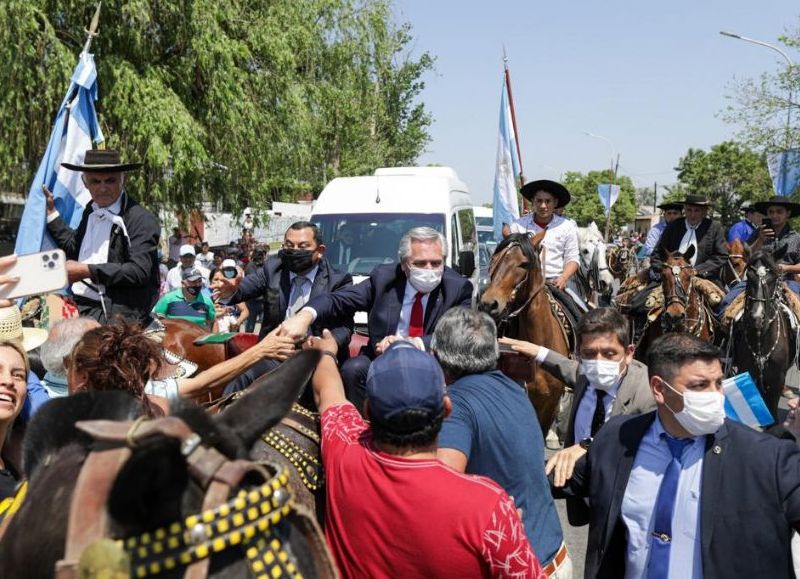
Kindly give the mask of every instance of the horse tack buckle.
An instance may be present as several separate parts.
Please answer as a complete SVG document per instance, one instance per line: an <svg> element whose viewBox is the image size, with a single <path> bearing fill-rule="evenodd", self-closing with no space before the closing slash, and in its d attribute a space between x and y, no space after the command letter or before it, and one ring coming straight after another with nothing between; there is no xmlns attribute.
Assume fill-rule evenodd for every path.
<svg viewBox="0 0 800 579"><path fill-rule="evenodd" d="M675 265L674 265L670 267L672 272L675 276L679 276L681 272L681 266Z"/></svg>
<svg viewBox="0 0 800 579"><path fill-rule="evenodd" d="M763 265L759 265L756 270L756 273L760 279L766 277L767 271L765 266Z"/></svg>

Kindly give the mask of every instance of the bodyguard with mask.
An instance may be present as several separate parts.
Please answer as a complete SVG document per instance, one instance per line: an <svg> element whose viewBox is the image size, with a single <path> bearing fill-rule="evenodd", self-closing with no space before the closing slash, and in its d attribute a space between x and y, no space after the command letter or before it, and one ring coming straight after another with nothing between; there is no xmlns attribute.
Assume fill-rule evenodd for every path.
<svg viewBox="0 0 800 579"><path fill-rule="evenodd" d="M553 474L556 486L561 486L571 477L576 461L586 454L599 430L612 416L643 414L655 408L645 365L634 359L634 346L630 343L628 321L615 309L606 307L590 310L581 320L576 329L576 360L572 360L544 347L513 339L501 338L500 342L511 346L514 350L535 359L542 367L574 392L563 449L551 457L546 466L546 474ZM572 500L567 500L569 520L573 524L586 524L578 518L581 511L576 509Z"/></svg>
<svg viewBox="0 0 800 579"><path fill-rule="evenodd" d="M723 374L718 347L687 334L668 334L655 341L648 350L649 382L658 410L636 417L614 417L600 430L587 455L579 460L562 493L591 500L582 504L590 523L584 577L710 578L715 577L794 577L790 548L792 530L800 530L800 450L794 441L783 440L724 418Z"/></svg>
<svg viewBox="0 0 800 579"><path fill-rule="evenodd" d="M365 385L367 373L372 360L383 353L390 344L401 339L410 339L423 349L428 349L434 328L440 317L449 309L456 306L471 307L472 284L445 264L447 245L441 233L428 227L418 227L407 232L400 241L398 252L398 264L387 264L376 267L365 282L311 299L297 314L282 325L282 334L298 339L304 338L311 326L329 326L331 320L351 317L358 311L368 311L368 328L369 340L358 356L347 361L341 369L348 399L362 412L365 398Z"/></svg>
<svg viewBox="0 0 800 579"><path fill-rule="evenodd" d="M259 269L245 276L232 279L223 279L213 294L214 298L225 304L234 304L263 296L263 317L259 338L263 339L266 335L302 308L308 301L352 285L352 275L335 270L325 257L326 248L322 241L320 231L313 223L302 221L292 224L286 231L282 246L276 255L269 257ZM309 331L313 336L320 336L323 328L329 329L338 343L339 363L347 359L349 342L353 331L353 319L352 315L328 318L326 325L314 324L307 328L302 337ZM240 376L226 387L226 393L244 389L258 377L277 366L279 362L272 360L264 360Z"/></svg>

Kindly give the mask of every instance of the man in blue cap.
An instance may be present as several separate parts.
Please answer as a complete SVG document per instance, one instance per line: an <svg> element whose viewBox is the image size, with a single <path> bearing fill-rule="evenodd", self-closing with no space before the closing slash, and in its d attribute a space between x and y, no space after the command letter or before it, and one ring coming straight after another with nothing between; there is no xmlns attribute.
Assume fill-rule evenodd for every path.
<svg viewBox="0 0 800 579"><path fill-rule="evenodd" d="M452 405L445 394L445 378L435 358L403 340L395 342L371 363L366 382L365 420L347 399L336 363L336 342L326 329L321 338L311 338L306 345L324 352L313 378L314 395L321 414L322 456L326 477L326 538L342 577L405 577L409 576L456 577L543 577L538 560L529 543L513 500L495 483L487 478L461 474L436 459L438 433Z"/></svg>

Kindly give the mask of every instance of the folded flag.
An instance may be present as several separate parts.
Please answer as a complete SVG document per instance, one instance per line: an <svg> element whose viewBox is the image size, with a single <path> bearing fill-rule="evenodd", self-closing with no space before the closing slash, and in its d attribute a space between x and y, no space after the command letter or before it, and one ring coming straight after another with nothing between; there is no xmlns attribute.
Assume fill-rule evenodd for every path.
<svg viewBox="0 0 800 579"><path fill-rule="evenodd" d="M725 398L725 412L728 418L749 426L753 428L770 426L774 420L749 372L744 372L723 381L723 391Z"/></svg>

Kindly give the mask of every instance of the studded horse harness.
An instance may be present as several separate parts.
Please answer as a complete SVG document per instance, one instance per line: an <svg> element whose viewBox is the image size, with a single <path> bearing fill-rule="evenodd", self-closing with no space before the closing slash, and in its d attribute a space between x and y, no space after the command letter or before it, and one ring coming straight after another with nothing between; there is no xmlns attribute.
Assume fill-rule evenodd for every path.
<svg viewBox="0 0 800 579"><path fill-rule="evenodd" d="M680 276L681 271L685 269L691 269L692 265L672 265L667 267L674 278L675 293L664 296L664 310L674 303L681 305L685 311L683 317L686 323L694 322L694 324L686 327L686 331L691 334L697 336L702 329L704 321L703 304L699 304L698 309L699 313L697 318L688 318L688 311L693 290L694 290L694 277L690 278L688 290L681 285ZM662 316L662 330L669 331L665 326L667 316Z"/></svg>
<svg viewBox="0 0 800 579"><path fill-rule="evenodd" d="M56 564L56 579L72 579L86 574L89 563L84 557L96 548L114 549L126 561L133 577L145 577L185 567L185 579L199 579L208 576L211 555L233 548L240 548L255 578L301 577L295 558L285 537L284 521L295 516L310 544L315 564L325 577L336 575L318 526L310 514L299 512L288 485L289 470L244 460L230 460L215 449L204 445L199 437L178 417L166 417L153 420L138 419L134 422L94 421L77 422L76 427L92 436L99 446L87 456L78 478L71 502L64 558ZM202 511L149 532L123 539L110 539L110 517L106 506L114 481L138 445L155 436L164 436L178 440L192 478L205 492ZM230 498L232 491L240 486L245 478L262 481L260 486L240 491Z"/></svg>

